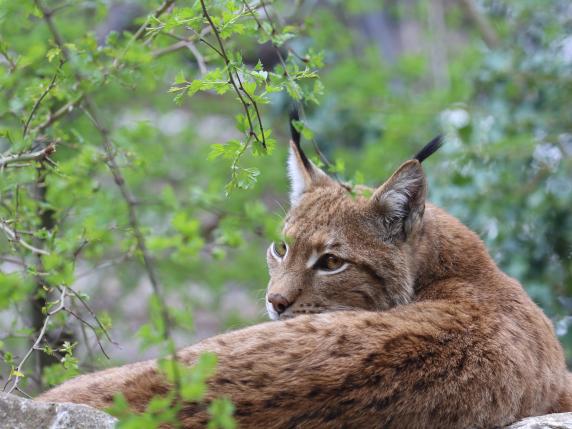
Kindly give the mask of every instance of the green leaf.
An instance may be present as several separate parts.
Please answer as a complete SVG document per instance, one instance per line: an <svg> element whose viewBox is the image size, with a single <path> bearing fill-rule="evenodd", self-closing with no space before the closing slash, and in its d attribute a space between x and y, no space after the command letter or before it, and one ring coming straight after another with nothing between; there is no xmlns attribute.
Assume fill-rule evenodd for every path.
<svg viewBox="0 0 572 429"><path fill-rule="evenodd" d="M51 49L46 53L46 57L50 63L53 59L60 56L61 52L60 48L59 47L55 47Z"/></svg>
<svg viewBox="0 0 572 429"><path fill-rule="evenodd" d="M183 84L187 82L185 76L184 72L181 69L176 75L174 83L177 84Z"/></svg>
<svg viewBox="0 0 572 429"><path fill-rule="evenodd" d="M235 409L230 400L226 398L216 398L209 406L208 411L212 418L207 427L209 429L235 429L237 426L233 416Z"/></svg>

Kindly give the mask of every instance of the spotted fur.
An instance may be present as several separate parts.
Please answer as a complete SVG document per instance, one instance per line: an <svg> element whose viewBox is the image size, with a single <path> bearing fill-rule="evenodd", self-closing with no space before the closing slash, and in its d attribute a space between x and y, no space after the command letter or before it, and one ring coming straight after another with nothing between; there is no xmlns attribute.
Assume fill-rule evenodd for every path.
<svg viewBox="0 0 572 429"><path fill-rule="evenodd" d="M217 373L209 382L207 400L224 395L233 401L240 428L499 428L523 417L572 410L572 378L565 366L563 352L549 320L527 295L519 283L499 270L476 235L443 210L425 202L426 182L419 160L408 161L380 189L354 194L319 171L298 170L304 180L294 205L287 216L283 232L289 248L282 260L268 253L270 275L269 292L285 296L289 306L279 315L280 321L261 324L210 338L180 351L178 359L191 366L202 351L216 352L219 360ZM153 395L166 393L171 387L158 372L155 361L146 361L75 378L42 395L39 400L82 403L101 408L109 406L114 393L122 392L134 411L143 411ZM347 268L333 275L319 275L308 260L327 250L348 262ZM179 413L182 428L204 427L209 417L204 404L189 404ZM302 158L294 152L294 168L316 169L299 163Z"/></svg>

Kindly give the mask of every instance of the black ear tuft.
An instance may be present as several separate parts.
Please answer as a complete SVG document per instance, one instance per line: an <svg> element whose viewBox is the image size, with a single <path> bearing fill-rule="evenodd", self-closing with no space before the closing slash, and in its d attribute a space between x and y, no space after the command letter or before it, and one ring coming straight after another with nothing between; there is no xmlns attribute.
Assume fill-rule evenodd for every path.
<svg viewBox="0 0 572 429"><path fill-rule="evenodd" d="M299 152L300 158L304 166L308 171L312 171L311 163L302 149L300 144L301 138L300 132L293 126L293 121L300 121L299 111L298 107L295 105L291 108L289 116L291 136L293 142L296 147L297 151Z"/></svg>
<svg viewBox="0 0 572 429"><path fill-rule="evenodd" d="M438 149L442 147L443 143L443 139L442 135L439 135L436 137L427 144L412 158L417 160L421 163L427 158L437 151Z"/></svg>
<svg viewBox="0 0 572 429"><path fill-rule="evenodd" d="M293 122L294 121L299 121L299 111L297 107L298 106L293 106L290 111L289 115L290 123L290 130L292 138L293 141L298 148L300 147L300 132L294 127Z"/></svg>

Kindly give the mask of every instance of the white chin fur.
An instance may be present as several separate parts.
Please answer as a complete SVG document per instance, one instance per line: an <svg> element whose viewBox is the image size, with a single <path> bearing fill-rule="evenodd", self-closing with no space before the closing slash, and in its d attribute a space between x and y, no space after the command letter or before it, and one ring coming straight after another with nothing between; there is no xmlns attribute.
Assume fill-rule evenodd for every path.
<svg viewBox="0 0 572 429"><path fill-rule="evenodd" d="M279 319L279 315L278 314L273 308L271 303L269 302L267 296L265 299L265 304L268 315L270 319L275 321Z"/></svg>

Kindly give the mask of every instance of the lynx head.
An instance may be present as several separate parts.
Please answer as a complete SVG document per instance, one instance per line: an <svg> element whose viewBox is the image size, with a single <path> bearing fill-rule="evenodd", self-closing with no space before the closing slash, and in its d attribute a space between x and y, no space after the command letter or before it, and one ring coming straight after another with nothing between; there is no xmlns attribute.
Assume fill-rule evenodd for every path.
<svg viewBox="0 0 572 429"><path fill-rule="evenodd" d="M415 244L423 223L427 185L420 162L440 147L440 137L433 140L413 159L406 162L383 184L376 189L361 188L352 191L329 177L306 157L300 147L298 133L293 133L290 149L288 168L291 181L291 207L286 217L282 232L283 240L271 244L266 253L270 276L266 299L268 315L274 320L290 318L302 314L358 309L380 311L411 301L413 294L415 270L413 260Z"/></svg>

